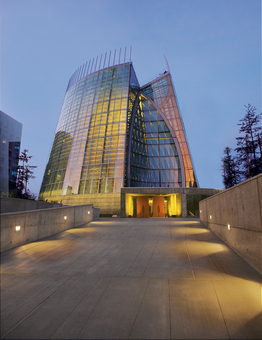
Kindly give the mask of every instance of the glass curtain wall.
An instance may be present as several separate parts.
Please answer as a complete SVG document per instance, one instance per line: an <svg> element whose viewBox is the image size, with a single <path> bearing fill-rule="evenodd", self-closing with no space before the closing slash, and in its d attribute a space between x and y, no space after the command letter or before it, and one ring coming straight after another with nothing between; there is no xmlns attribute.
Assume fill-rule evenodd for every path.
<svg viewBox="0 0 262 340"><path fill-rule="evenodd" d="M135 113L134 122L132 132L130 163L130 187L181 187L181 169L178 155L174 140L166 123L158 111L146 97L142 94L140 94Z"/></svg>
<svg viewBox="0 0 262 340"><path fill-rule="evenodd" d="M195 176L192 161L189 150L185 134L185 130L183 125L182 118L179 113L178 106L174 90L169 72L165 72L162 76L151 82L143 87L142 86L142 90L148 97L154 101L164 114L168 120L172 127L175 133L177 139L179 143L183 158L184 165L185 169L186 183L186 187L198 186L196 177Z"/></svg>
<svg viewBox="0 0 262 340"><path fill-rule="evenodd" d="M119 192L123 184L124 173L126 129L131 63L127 63L99 71L86 77L70 87L66 93L55 134L54 140L41 188L39 197L69 194Z"/></svg>
<svg viewBox="0 0 262 340"><path fill-rule="evenodd" d="M40 192L39 198L51 196L74 194L119 193L121 188L125 186L140 187L183 187L198 186L195 176L182 120L180 116L170 73L166 72L155 80L140 88L132 63L128 62L103 69L85 76L86 68L81 68L79 72L70 79L61 110L48 162L46 167Z"/></svg>

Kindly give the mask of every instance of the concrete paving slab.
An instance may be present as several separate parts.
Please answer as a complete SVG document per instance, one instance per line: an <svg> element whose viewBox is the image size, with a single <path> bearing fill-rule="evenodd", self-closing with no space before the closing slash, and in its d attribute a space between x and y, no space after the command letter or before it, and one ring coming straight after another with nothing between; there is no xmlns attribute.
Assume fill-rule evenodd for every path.
<svg viewBox="0 0 262 340"><path fill-rule="evenodd" d="M1 338L39 339L52 338L56 339L99 338L175 339L202 338L261 338L261 275L197 220L185 219L111 219L94 221L83 227L68 230L36 242L4 252L1 257Z"/></svg>
<svg viewBox="0 0 262 340"><path fill-rule="evenodd" d="M112 278L110 283L91 316L90 317L78 337L80 339L125 339L129 338L138 310L145 293L149 279L125 278Z"/></svg>
<svg viewBox="0 0 262 340"><path fill-rule="evenodd" d="M56 257L53 261L49 261L40 267L35 269L34 273L38 274L43 273L51 274L55 273L59 273L66 268L76 261L98 244L98 241L94 242L95 241L86 241L85 243L81 242L77 242L71 241L73 242L67 243L66 249L62 256L56 256Z"/></svg>
<svg viewBox="0 0 262 340"><path fill-rule="evenodd" d="M213 260L206 250L204 242L199 242L201 241L196 242L191 240L186 242L186 245L191 263L194 273L196 279L223 279L223 275L222 275L221 271L217 270L218 269L215 262Z"/></svg>
<svg viewBox="0 0 262 340"><path fill-rule="evenodd" d="M167 279L150 279L149 283L142 302L136 317L129 339L170 339L170 328L169 305L169 287Z"/></svg>
<svg viewBox="0 0 262 340"><path fill-rule="evenodd" d="M100 300L104 292L111 280L111 278L100 278L92 288L83 298L78 305L74 308L57 329L52 335L49 339L77 339L95 308Z"/></svg>
<svg viewBox="0 0 262 340"><path fill-rule="evenodd" d="M58 273L61 275L81 275L87 271L88 269L94 265L104 257L108 254L109 254L111 250L115 249L115 248L119 242L119 241L110 240L106 241L103 240L91 248L88 252L84 253L81 257L77 258L71 265L64 268Z"/></svg>
<svg viewBox="0 0 262 340"><path fill-rule="evenodd" d="M26 332L21 331L21 336L20 334L21 327L25 324L32 312L36 309L47 299L48 299L58 290L72 278L68 277L61 277L57 276L49 277L34 276L28 280L24 280L18 285L1 294L1 334L8 332L8 338L20 338L24 339L29 338ZM26 317L25 323L20 322ZM36 338L39 334L35 334Z"/></svg>
<svg viewBox="0 0 262 340"><path fill-rule="evenodd" d="M92 275L93 273L97 276L125 276L127 272L137 255L140 251L143 245L143 241L142 243L138 241L135 242L131 240L130 242L123 241L123 243L119 243L116 247L107 254L106 258L103 258L92 266L88 268L88 269L85 273Z"/></svg>
<svg viewBox="0 0 262 340"><path fill-rule="evenodd" d="M218 299L220 304L227 329L231 339L261 339L262 335L262 323L261 300L261 284L241 279L236 280L224 281L214 281L214 285Z"/></svg>
<svg viewBox="0 0 262 340"><path fill-rule="evenodd" d="M158 241L145 241L143 246L130 267L127 272L126 276L131 277L142 277L154 252Z"/></svg>
<svg viewBox="0 0 262 340"><path fill-rule="evenodd" d="M11 288L22 281L29 278L28 277L27 274L22 274L18 275L12 274L1 273L0 285L1 287L1 293Z"/></svg>
<svg viewBox="0 0 262 340"><path fill-rule="evenodd" d="M229 339L229 335L225 324L212 282L208 280L170 280L170 302L171 324L171 339Z"/></svg>
<svg viewBox="0 0 262 340"><path fill-rule="evenodd" d="M69 314L71 310L75 308L82 299L98 280L91 277L88 281L84 278L73 278L75 277L69 279L67 283L65 284L53 294L51 298L46 299L41 305L22 322L20 323L8 333L8 338L19 339L48 339L56 330Z"/></svg>
<svg viewBox="0 0 262 340"><path fill-rule="evenodd" d="M158 242L151 259L150 260L143 276L145 277L156 278L193 278L192 270L190 261L188 257L185 245L181 242L175 246L170 240L165 241L161 240Z"/></svg>

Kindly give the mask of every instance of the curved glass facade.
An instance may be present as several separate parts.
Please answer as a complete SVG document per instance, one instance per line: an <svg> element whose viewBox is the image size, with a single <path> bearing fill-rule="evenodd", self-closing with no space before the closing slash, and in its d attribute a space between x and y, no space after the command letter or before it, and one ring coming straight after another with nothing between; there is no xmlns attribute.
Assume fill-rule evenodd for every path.
<svg viewBox="0 0 262 340"><path fill-rule="evenodd" d="M170 72L165 72L162 76L142 87L142 91L150 98L154 101L154 102L164 114L170 123L175 133L177 140L178 140L183 158L183 161L185 169L185 175L186 187L198 187L197 180L194 171L193 164L191 154L190 156L189 146L186 139L186 135L184 126L182 118L180 114L177 100L171 78Z"/></svg>
<svg viewBox="0 0 262 340"><path fill-rule="evenodd" d="M135 112L133 121L131 141L130 160L130 180L129 182L131 187L181 187L182 185L180 164L178 154L173 137L167 124L159 112L150 100L140 93L139 96Z"/></svg>
<svg viewBox="0 0 262 340"><path fill-rule="evenodd" d="M77 194L110 193L119 193L121 188L125 186L144 187L174 187L197 186L185 136L183 125L178 110L169 72L165 73L155 81L141 88L139 84L131 62L110 67L88 74L86 65L70 78L58 122L52 147L40 191L39 198L62 195Z"/></svg>

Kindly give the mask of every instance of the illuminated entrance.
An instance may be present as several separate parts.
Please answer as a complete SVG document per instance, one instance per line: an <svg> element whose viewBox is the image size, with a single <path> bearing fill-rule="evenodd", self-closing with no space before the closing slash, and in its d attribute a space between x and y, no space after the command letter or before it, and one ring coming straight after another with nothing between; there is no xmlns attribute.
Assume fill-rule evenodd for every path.
<svg viewBox="0 0 262 340"><path fill-rule="evenodd" d="M182 212L181 199L181 194L157 195L147 196L149 195L130 194L126 194L126 215L130 217L146 218L151 217L177 217L181 216Z"/></svg>
<svg viewBox="0 0 262 340"><path fill-rule="evenodd" d="M217 189L201 188L192 187L188 188L155 187L126 187L121 189L121 217L138 217L142 218L173 217L199 217L199 201L200 201L221 191Z"/></svg>

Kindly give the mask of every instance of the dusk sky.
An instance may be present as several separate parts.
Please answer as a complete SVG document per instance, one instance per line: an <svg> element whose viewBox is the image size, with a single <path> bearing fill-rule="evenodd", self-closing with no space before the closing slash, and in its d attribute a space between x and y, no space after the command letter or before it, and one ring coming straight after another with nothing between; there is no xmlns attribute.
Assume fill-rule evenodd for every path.
<svg viewBox="0 0 262 340"><path fill-rule="evenodd" d="M164 55L168 62L179 103L194 164L200 187L213 188L223 188L221 160L225 146L235 148L239 120L245 116L245 106L249 103L257 108L257 113L261 113L261 0L132 0L0 0L1 26L1 103L0 110L23 124L22 137L22 149L29 149L29 154L33 156L31 164L37 166L35 173L36 179L29 181L29 190L38 195L68 81L77 68L91 58L116 50L132 47L132 61L141 86L167 69Z"/></svg>

